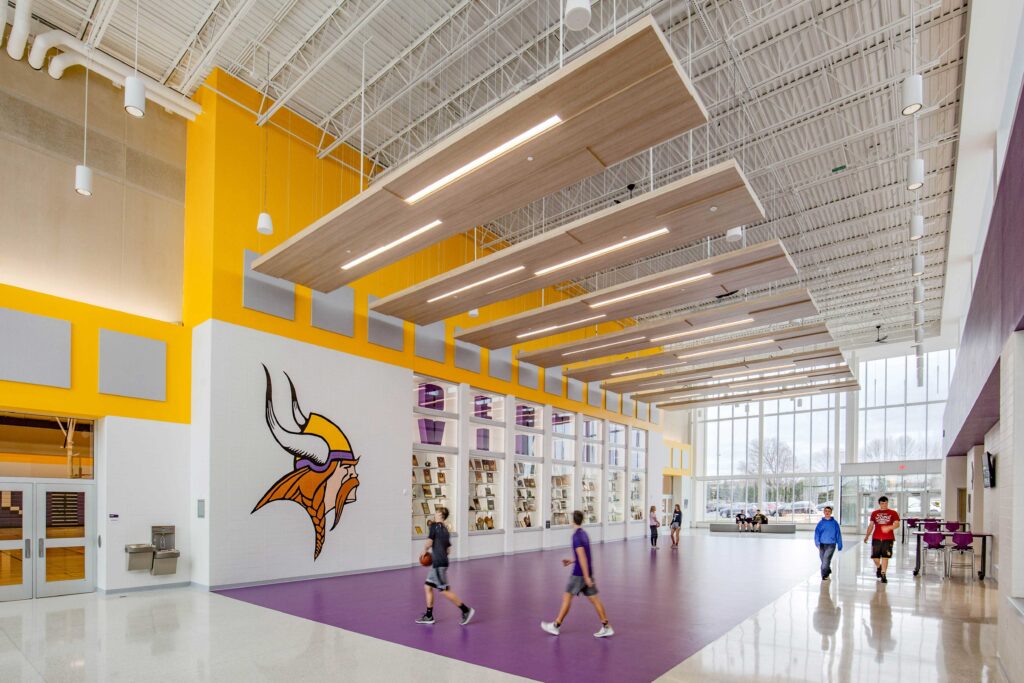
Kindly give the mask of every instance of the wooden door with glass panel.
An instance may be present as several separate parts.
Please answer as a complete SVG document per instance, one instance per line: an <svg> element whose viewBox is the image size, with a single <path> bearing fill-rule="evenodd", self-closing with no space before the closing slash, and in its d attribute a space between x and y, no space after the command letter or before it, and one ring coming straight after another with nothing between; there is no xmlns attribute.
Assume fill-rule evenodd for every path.
<svg viewBox="0 0 1024 683"><path fill-rule="evenodd" d="M0 481L0 601L27 599L33 597L33 586L32 559L34 542L33 537L32 500L33 484Z"/></svg>

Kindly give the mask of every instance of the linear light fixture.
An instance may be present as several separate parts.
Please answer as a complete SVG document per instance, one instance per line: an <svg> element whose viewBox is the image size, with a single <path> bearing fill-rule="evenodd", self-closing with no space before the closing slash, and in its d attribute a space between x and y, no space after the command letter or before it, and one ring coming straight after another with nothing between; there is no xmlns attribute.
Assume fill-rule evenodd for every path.
<svg viewBox="0 0 1024 683"><path fill-rule="evenodd" d="M517 335L517 339L520 339L556 330L581 324L606 317L605 313L570 322L551 326L528 332Z"/></svg>
<svg viewBox="0 0 1024 683"><path fill-rule="evenodd" d="M610 373L611 377L633 374L637 374L649 370L646 367L636 368L637 369L626 370Z"/></svg>
<svg viewBox="0 0 1024 683"><path fill-rule="evenodd" d="M749 376L758 375L774 369L786 369L790 371L783 374L774 375L770 377L736 383L726 383L706 382L690 385L691 390L702 390L729 387L740 387L758 384L769 384L797 377L802 374L820 370L839 369L845 366L846 362L841 362L833 367L795 368L792 364L775 366L771 368L765 368L757 370L747 370L711 376L707 380L721 379L730 375L745 375ZM652 393L651 391L644 391L639 394ZM672 380L678 383L680 380Z"/></svg>
<svg viewBox="0 0 1024 683"><path fill-rule="evenodd" d="M574 258L552 266L547 267L535 272L535 275L540 276L615 251L637 243L663 235L670 231L666 226L653 231L637 236Z"/></svg>
<svg viewBox="0 0 1024 683"><path fill-rule="evenodd" d="M708 332L720 329L753 322L754 318L746 318L740 320L709 326L663 336L652 338L650 342L656 342Z"/></svg>
<svg viewBox="0 0 1024 683"><path fill-rule="evenodd" d="M563 357L586 352L619 345L632 342L646 340L645 336L641 336L607 343L576 350L563 353Z"/></svg>
<svg viewBox="0 0 1024 683"><path fill-rule="evenodd" d="M507 141L409 196L404 201L409 204L413 204L427 196L483 166L518 146L543 133L561 122L561 118L556 114L537 125Z"/></svg>
<svg viewBox="0 0 1024 683"><path fill-rule="evenodd" d="M746 375L758 374L781 369L788 369L793 367L793 362L783 364L756 369L751 369L749 368L742 370L719 374L709 376L712 379L716 379Z"/></svg>
<svg viewBox="0 0 1024 683"><path fill-rule="evenodd" d="M698 275L656 286L648 288L635 292L611 298L596 303L588 304L592 308L596 308L643 296L708 278L714 274L710 273L703 273Z"/></svg>
<svg viewBox="0 0 1024 683"><path fill-rule="evenodd" d="M682 359L686 359L736 350L767 344L774 343L775 339L766 339L732 346L688 354L678 355L677 358Z"/></svg>
<svg viewBox="0 0 1024 683"><path fill-rule="evenodd" d="M520 265L516 267L467 285L461 287L446 293L427 300L427 303L432 303L458 294L462 292L512 274L525 269L525 266Z"/></svg>
<svg viewBox="0 0 1024 683"><path fill-rule="evenodd" d="M348 270L395 247L416 237L441 224L441 220L435 220L387 244L377 248L341 266L341 270Z"/></svg>

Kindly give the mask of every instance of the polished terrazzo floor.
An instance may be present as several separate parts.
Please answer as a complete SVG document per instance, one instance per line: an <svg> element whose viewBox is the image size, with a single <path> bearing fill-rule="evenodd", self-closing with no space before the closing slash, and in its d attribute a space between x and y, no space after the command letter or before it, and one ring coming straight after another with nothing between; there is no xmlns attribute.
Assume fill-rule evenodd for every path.
<svg viewBox="0 0 1024 683"><path fill-rule="evenodd" d="M174 589L114 595L84 595L0 604L0 681L257 681L390 680L504 681L518 679L505 673L196 589ZM747 617L662 676L662 680L713 683L719 681L1003 681L995 659L996 590L994 584L961 577L946 581L933 573L916 579L910 574L914 556L900 547L888 585L877 584L863 545L853 545L837 558L835 580L823 585L814 573ZM650 649L668 647L675 632L703 619L691 606L680 605L677 625L663 624L665 638L655 638L639 649L623 638L593 645L627 647L639 659ZM713 540L727 544L794 543L789 539L726 536ZM745 566L726 568L739 581L755 581L764 568ZM506 646L530 657L510 632ZM682 540L699 543L701 532ZM616 676L615 681L645 679Z"/></svg>

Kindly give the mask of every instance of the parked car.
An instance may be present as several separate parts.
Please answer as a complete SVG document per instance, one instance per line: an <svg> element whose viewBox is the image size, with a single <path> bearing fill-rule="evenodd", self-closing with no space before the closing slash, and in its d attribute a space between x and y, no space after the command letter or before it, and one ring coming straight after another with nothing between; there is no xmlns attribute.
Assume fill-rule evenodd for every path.
<svg viewBox="0 0 1024 683"><path fill-rule="evenodd" d="M791 504L791 510L792 514L809 514L815 512L815 506L809 501L803 500L805 501L796 501Z"/></svg>
<svg viewBox="0 0 1024 683"><path fill-rule="evenodd" d="M816 506L817 512L821 513L825 507L832 507L835 511L835 507L832 501L824 501Z"/></svg>

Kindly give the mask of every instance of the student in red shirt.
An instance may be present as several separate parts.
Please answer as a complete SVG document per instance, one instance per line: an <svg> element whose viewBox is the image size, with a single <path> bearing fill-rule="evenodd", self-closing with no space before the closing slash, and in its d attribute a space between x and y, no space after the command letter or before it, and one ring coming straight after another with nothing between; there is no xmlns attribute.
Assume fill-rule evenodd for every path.
<svg viewBox="0 0 1024 683"><path fill-rule="evenodd" d="M876 566L876 577L880 579L882 583L887 583L886 572L889 558L891 558L895 539L894 531L899 527L899 516L897 512L888 508L888 499L885 495L878 499L879 508L873 511L870 516L870 522L863 542L868 543L868 538L872 538L872 546L871 557Z"/></svg>

